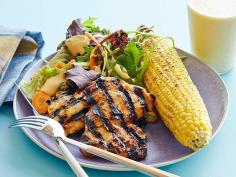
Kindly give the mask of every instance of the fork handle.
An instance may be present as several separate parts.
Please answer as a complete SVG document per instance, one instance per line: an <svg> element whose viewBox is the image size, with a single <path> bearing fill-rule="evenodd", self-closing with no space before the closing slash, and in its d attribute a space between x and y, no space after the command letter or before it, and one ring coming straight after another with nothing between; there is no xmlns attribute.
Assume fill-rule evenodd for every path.
<svg viewBox="0 0 236 177"><path fill-rule="evenodd" d="M55 139L57 147L60 149L63 154L64 159L65 159L76 175L78 177L88 177L88 175L86 173L75 158L64 143L61 138L57 138Z"/></svg>
<svg viewBox="0 0 236 177"><path fill-rule="evenodd" d="M152 167L136 161L123 157L105 150L89 145L67 138L66 138L62 140L64 140L67 142L77 146L87 152L97 156L108 160L117 163L122 164L129 167L141 172L152 176L163 177L179 177L179 176L162 170Z"/></svg>

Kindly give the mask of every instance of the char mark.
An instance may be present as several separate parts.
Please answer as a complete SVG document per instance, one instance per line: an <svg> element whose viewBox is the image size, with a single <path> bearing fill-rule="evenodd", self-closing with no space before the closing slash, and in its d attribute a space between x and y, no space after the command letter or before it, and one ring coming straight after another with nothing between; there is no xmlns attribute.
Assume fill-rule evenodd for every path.
<svg viewBox="0 0 236 177"><path fill-rule="evenodd" d="M60 124L63 125L65 121L66 117L65 115L58 115L59 121Z"/></svg>
<svg viewBox="0 0 236 177"><path fill-rule="evenodd" d="M87 98L88 102L90 102L93 106L93 113L101 119L105 128L110 132L111 132L114 138L115 139L116 139L119 144L123 146L129 157L132 158L132 156L125 143L115 132L113 127L108 118L106 117L105 116L96 102L93 98L89 90L87 89L85 89L85 91ZM112 100L112 99L108 93L106 88L104 84L103 86L103 83L99 83L99 81L102 81L101 78L100 78L96 80L96 86L103 90L107 92L107 94L106 94L109 105L111 105L113 101ZM121 114L118 109L114 106L114 102L113 104L113 108L116 109L114 112L116 115L116 116ZM108 95L111 98L109 99L108 100ZM97 132L93 132L93 134L95 133ZM110 103L109 101L110 99Z"/></svg>
<svg viewBox="0 0 236 177"><path fill-rule="evenodd" d="M138 99L143 109L143 112L147 112L148 111L148 107L146 103L145 98L143 94L143 90L141 88L135 87L134 88L134 92L138 97Z"/></svg>
<svg viewBox="0 0 236 177"><path fill-rule="evenodd" d="M57 109L56 109L51 116L54 117L58 116L61 110L61 108Z"/></svg>
<svg viewBox="0 0 236 177"><path fill-rule="evenodd" d="M73 100L67 104L65 108L67 108L75 105L80 102L83 98L84 97L80 97L78 98Z"/></svg>
<svg viewBox="0 0 236 177"><path fill-rule="evenodd" d="M60 107L59 109L58 109L54 112L53 113L51 116L52 118L56 118L56 116L59 120L59 123L62 124L64 124L64 122L66 118L67 117L63 114L60 114L61 110L62 111Z"/></svg>
<svg viewBox="0 0 236 177"><path fill-rule="evenodd" d="M113 99L112 98L109 94L106 86L105 85L104 80L101 78L100 78L96 80L96 85L99 89L103 90L104 94L105 94L106 98L114 116L118 118L123 129L127 132L136 140L138 144L144 145L145 144L145 140L144 140L136 133L134 129L127 127L127 125L124 119L123 114L119 111L114 103ZM131 157L131 154L134 154L129 152L131 151L128 151L128 155L133 159L135 157ZM120 144L123 144L124 147L126 145L119 141ZM119 83L121 86L123 86L120 83ZM123 89L124 91L124 88L122 87ZM132 104L132 99L131 102Z"/></svg>
<svg viewBox="0 0 236 177"><path fill-rule="evenodd" d="M84 132L85 128L83 128L77 132L73 133L68 135L68 138L75 139L75 140L79 140L82 135Z"/></svg>
<svg viewBox="0 0 236 177"><path fill-rule="evenodd" d="M67 123L77 120L82 119L88 111L88 109L83 109L83 110L71 116L71 118L65 123Z"/></svg>
<svg viewBox="0 0 236 177"><path fill-rule="evenodd" d="M114 79L113 82L117 87L119 91L121 91L123 93L123 97L125 101L128 106L129 113L131 118L134 124L135 122L136 124L137 119L137 115L136 114L134 105L130 95L128 91L125 89L124 88L121 83L120 83L118 79Z"/></svg>
<svg viewBox="0 0 236 177"><path fill-rule="evenodd" d="M99 131L97 131L95 124L86 114L85 117L85 122L90 132L99 140L99 144L101 144L106 148L108 148L107 144L103 139L103 137Z"/></svg>

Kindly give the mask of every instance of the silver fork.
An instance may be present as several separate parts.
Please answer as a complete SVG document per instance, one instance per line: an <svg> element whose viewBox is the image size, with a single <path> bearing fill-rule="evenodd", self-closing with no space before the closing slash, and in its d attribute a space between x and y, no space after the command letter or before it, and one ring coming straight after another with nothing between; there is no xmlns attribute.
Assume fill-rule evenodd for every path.
<svg viewBox="0 0 236 177"><path fill-rule="evenodd" d="M55 138L55 141L58 148L61 152L62 153L64 158L72 169L76 175L78 177L88 177L88 176L84 170L80 165L72 154L64 143L61 139L62 138ZM42 117L36 120L32 120L32 118L33 117L29 117L30 119L28 119L30 122L31 120L34 125L30 125L33 126L28 128L33 128L39 130L41 130L42 127L39 126L43 123L45 123L46 120L50 120L50 119L46 117ZM19 84L15 83L16 87L17 87L33 110L34 112L37 116L41 116L33 106L24 93L18 85ZM24 124L28 122L25 122L20 119L17 120L19 120L18 124L23 123L22 125L26 125L25 127L27 127L28 124ZM18 126L17 124L16 127ZM23 127L25 126L21 126ZM64 134L64 131L63 132Z"/></svg>
<svg viewBox="0 0 236 177"><path fill-rule="evenodd" d="M67 138L64 133L64 130L60 123L50 118L42 116L28 116L30 117L25 117L21 119L15 120L17 121L10 126L11 127L26 127L39 130L55 138L56 141L61 142L57 140L62 140L66 142L77 146L81 149L87 152L108 160L128 166L136 170L153 176L166 177L176 177L178 176L161 170L141 163L124 157L118 155L96 147L85 144L84 143ZM73 161L72 164L74 163Z"/></svg>
<svg viewBox="0 0 236 177"><path fill-rule="evenodd" d="M60 138L63 133L64 136L64 131L61 125L57 122L50 118L42 116L28 116L30 117L25 117L21 119L16 120L13 124L9 126L9 128L18 127L25 127L38 130L43 132L51 136L52 137L54 137L55 141L57 144L58 148L62 151L63 155L63 156L70 166L76 175L78 177L89 177L74 157L66 146L62 140L62 138Z"/></svg>

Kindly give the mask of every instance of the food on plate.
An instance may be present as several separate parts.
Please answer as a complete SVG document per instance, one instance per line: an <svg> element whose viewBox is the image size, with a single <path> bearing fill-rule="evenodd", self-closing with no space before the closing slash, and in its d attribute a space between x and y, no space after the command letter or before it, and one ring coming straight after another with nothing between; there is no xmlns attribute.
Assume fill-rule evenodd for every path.
<svg viewBox="0 0 236 177"><path fill-rule="evenodd" d="M212 133L212 129L208 113L205 105L196 87L192 81L189 75L175 49L169 42L164 39L163 40L159 40L152 37L148 37L142 41L148 49L152 46L156 49L150 54L150 62L145 73L144 80L147 90L156 97L156 106L165 124L180 143L194 150L201 148L209 143Z"/></svg>
<svg viewBox="0 0 236 177"><path fill-rule="evenodd" d="M48 110L49 114L56 120L60 122L63 126L67 135L74 134L83 131L81 138L79 140L110 151L123 156L138 160L144 159L146 156L146 137L144 132L137 125L148 121L149 120L144 118L144 114L148 114L156 116L154 105L154 97L148 93L145 89L140 87L131 85L119 79L111 77L100 77L97 79L89 83L87 87L82 90L76 92L72 95L65 93L58 93L57 97L53 97L49 105Z"/></svg>
<svg viewBox="0 0 236 177"><path fill-rule="evenodd" d="M174 135L179 142L188 147L195 150L207 145L211 137L211 126L208 114L202 99L196 87L191 80L183 64L174 47L174 42L172 38L162 37L154 34L152 27L142 25L135 31L130 31L118 30L112 33L107 29L102 29L94 23L95 18L90 18L82 23L79 19L74 20L67 30L66 39L58 46L57 51L48 64L33 74L30 81L21 85L22 90L32 102L36 110L42 114L46 114L61 123L67 136L92 145L135 160L141 160L145 158L147 154L147 138L142 128L147 123L155 123L159 114L166 125Z"/></svg>
<svg viewBox="0 0 236 177"><path fill-rule="evenodd" d="M65 78L64 73L60 73L62 74L59 74L55 76L48 78L45 82L40 89L43 92L51 96L55 95L58 89L63 82L65 82Z"/></svg>
<svg viewBox="0 0 236 177"><path fill-rule="evenodd" d="M65 45L68 49L72 55L73 56L75 57L79 55L84 55L85 51L85 49L84 48L89 46L90 41L88 37L84 35L75 35L77 36L73 36L65 40Z"/></svg>
<svg viewBox="0 0 236 177"><path fill-rule="evenodd" d="M31 80L28 82L21 85L21 88L29 99L32 99L35 93L40 90L40 89L47 79L51 77L55 76L59 74L58 70L57 70L53 67L47 65L42 68L34 73L31 77Z"/></svg>

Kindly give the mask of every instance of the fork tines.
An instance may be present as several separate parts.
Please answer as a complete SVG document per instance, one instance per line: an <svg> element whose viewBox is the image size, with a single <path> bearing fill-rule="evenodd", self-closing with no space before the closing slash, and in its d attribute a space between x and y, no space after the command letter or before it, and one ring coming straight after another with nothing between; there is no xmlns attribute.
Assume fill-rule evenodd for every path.
<svg viewBox="0 0 236 177"><path fill-rule="evenodd" d="M42 128L49 119L50 118L45 117L31 116L23 118L17 120L12 124L8 127L10 128L17 127L25 127L32 128L36 129L41 130Z"/></svg>

